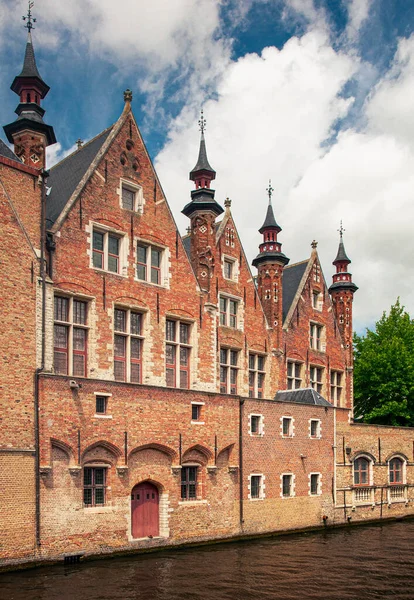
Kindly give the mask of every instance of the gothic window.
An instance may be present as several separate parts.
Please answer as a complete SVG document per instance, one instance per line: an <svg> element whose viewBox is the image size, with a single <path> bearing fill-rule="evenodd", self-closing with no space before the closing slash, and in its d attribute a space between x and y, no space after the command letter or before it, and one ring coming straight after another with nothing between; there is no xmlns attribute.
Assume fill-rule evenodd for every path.
<svg viewBox="0 0 414 600"><path fill-rule="evenodd" d="M256 398L263 398L264 391L265 371L265 357L262 355L251 353L249 353L249 397Z"/></svg>
<svg viewBox="0 0 414 600"><path fill-rule="evenodd" d="M143 322L143 314L129 309L119 308L115 308L114 313L114 377L116 381L121 381L135 383L141 383L142 379L142 354L143 338L142 334Z"/></svg>
<svg viewBox="0 0 414 600"><path fill-rule="evenodd" d="M190 388L190 364L191 344L190 335L191 327L189 323L177 320L167 319L166 324L166 385L170 387L174 387L186 389Z"/></svg>
<svg viewBox="0 0 414 600"><path fill-rule="evenodd" d="M55 295L54 300L54 369L55 373L65 375L70 375L82 377L86 377L87 353L87 342L88 330L87 319L88 305L86 301L70 297L64 297Z"/></svg>
<svg viewBox="0 0 414 600"><path fill-rule="evenodd" d="M220 393L233 395L237 393L237 383L238 371L239 351L226 348L220 348Z"/></svg>

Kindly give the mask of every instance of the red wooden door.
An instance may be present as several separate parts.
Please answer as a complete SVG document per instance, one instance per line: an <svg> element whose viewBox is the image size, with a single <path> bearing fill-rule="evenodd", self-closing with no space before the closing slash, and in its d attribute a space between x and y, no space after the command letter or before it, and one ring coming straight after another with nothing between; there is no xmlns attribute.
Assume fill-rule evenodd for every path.
<svg viewBox="0 0 414 600"><path fill-rule="evenodd" d="M143 482L132 489L131 496L131 511L132 533L132 538L154 537L159 535L159 498L158 489L152 484L148 482Z"/></svg>

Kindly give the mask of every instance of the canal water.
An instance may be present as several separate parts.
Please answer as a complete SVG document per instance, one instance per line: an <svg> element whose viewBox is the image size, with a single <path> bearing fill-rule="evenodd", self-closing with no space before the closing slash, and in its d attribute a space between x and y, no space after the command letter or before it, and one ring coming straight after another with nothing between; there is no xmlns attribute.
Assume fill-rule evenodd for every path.
<svg viewBox="0 0 414 600"><path fill-rule="evenodd" d="M367 526L212 546L193 549L171 551L148 555L100 560L77 565L45 567L35 570L0 574L0 600L9 600L251 600L271 599L294 600L325 599L329 600L414 599L414 521L388 523L380 526Z"/></svg>

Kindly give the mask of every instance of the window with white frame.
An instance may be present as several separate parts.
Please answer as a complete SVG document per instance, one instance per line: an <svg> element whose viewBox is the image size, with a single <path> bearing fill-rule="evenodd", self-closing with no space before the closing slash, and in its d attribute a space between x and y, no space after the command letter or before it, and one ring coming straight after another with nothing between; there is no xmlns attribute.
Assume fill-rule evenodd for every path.
<svg viewBox="0 0 414 600"><path fill-rule="evenodd" d="M294 495L294 481L293 474L289 473L290 474L282 474L281 479L282 477L282 497L286 498L289 497L293 497Z"/></svg>
<svg viewBox="0 0 414 600"><path fill-rule="evenodd" d="M98 229L100 228L93 227L92 242L92 264L94 268L100 269L114 273L121 273L121 256L122 236L114 232Z"/></svg>
<svg viewBox="0 0 414 600"><path fill-rule="evenodd" d="M190 331L191 327L189 323L178 320L166 319L166 386L188 389L190 386L190 360L191 348Z"/></svg>
<svg viewBox="0 0 414 600"><path fill-rule="evenodd" d="M259 414L253 414L249 415L249 434L253 436L262 436L263 434L263 415Z"/></svg>
<svg viewBox="0 0 414 600"><path fill-rule="evenodd" d="M224 278L231 280L235 280L236 276L236 261L233 259L228 257L224 257L223 260L223 272Z"/></svg>
<svg viewBox="0 0 414 600"><path fill-rule="evenodd" d="M332 402L333 402L335 406L340 406L342 397L342 392L343 386L342 388L343 373L335 370L331 370L330 377L330 398Z"/></svg>
<svg viewBox="0 0 414 600"><path fill-rule="evenodd" d="M141 383L142 379L143 314L134 310L123 308L114 308L114 377L116 381L136 383Z"/></svg>
<svg viewBox="0 0 414 600"><path fill-rule="evenodd" d="M321 436L321 421L318 419L311 419L309 422L309 436L312 438L320 438Z"/></svg>
<svg viewBox="0 0 414 600"><path fill-rule="evenodd" d="M316 366L310 366L310 386L316 391L321 395L323 391L323 378L324 368Z"/></svg>
<svg viewBox="0 0 414 600"><path fill-rule="evenodd" d="M254 398L263 398L264 394L265 370L265 357L262 355L251 353L249 353L249 397Z"/></svg>
<svg viewBox="0 0 414 600"><path fill-rule="evenodd" d="M194 422L198 422L202 423L202 419L204 407L204 404L199 402L192 402L191 405L191 421Z"/></svg>
<svg viewBox="0 0 414 600"><path fill-rule="evenodd" d="M287 362L287 389L290 390L295 389L299 389L302 385L302 379L303 363L297 361L289 360Z"/></svg>
<svg viewBox="0 0 414 600"><path fill-rule="evenodd" d="M312 307L316 310L321 311L322 309L322 295L319 291L313 290L312 293Z"/></svg>
<svg viewBox="0 0 414 600"><path fill-rule="evenodd" d="M310 348L320 351L324 351L324 347L325 345L323 340L324 332L324 327L316 323L310 322Z"/></svg>
<svg viewBox="0 0 414 600"><path fill-rule="evenodd" d="M309 494L312 496L316 496L321 494L322 493L321 488L321 474L319 473L311 473L309 476Z"/></svg>
<svg viewBox="0 0 414 600"><path fill-rule="evenodd" d="M237 328L238 301L224 296L220 296L220 325Z"/></svg>
<svg viewBox="0 0 414 600"><path fill-rule="evenodd" d="M142 188L139 186L128 181L121 180L121 205L123 209L141 213L143 206L143 201Z"/></svg>
<svg viewBox="0 0 414 600"><path fill-rule="evenodd" d="M163 285L163 261L164 251L162 248L139 241L136 248L136 275L138 280L139 280L158 285Z"/></svg>
<svg viewBox="0 0 414 600"><path fill-rule="evenodd" d="M264 499L264 493L263 474L253 474L249 476L249 486L250 490L249 497L251 500Z"/></svg>
<svg viewBox="0 0 414 600"><path fill-rule="evenodd" d="M282 417L281 421L282 433L282 437L293 437L294 433L293 426L293 418L291 417Z"/></svg>
<svg viewBox="0 0 414 600"><path fill-rule="evenodd" d="M54 372L58 374L85 377L87 373L87 348L88 326L88 302L71 297L66 297L55 295L54 300Z"/></svg>
<svg viewBox="0 0 414 600"><path fill-rule="evenodd" d="M239 355L239 351L227 348L220 348L220 393L227 394L237 394L237 384Z"/></svg>

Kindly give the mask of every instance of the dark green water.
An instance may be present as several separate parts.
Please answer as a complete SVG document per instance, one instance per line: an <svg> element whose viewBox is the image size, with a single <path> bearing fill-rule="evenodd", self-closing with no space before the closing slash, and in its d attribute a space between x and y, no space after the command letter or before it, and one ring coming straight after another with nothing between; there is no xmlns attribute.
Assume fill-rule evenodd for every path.
<svg viewBox="0 0 414 600"><path fill-rule="evenodd" d="M414 521L362 527L239 543L221 545L189 550L164 552L159 554L97 561L67 567L57 566L0 575L0 600L182 600L268 599L299 600L322 599L333 600L414 599Z"/></svg>

